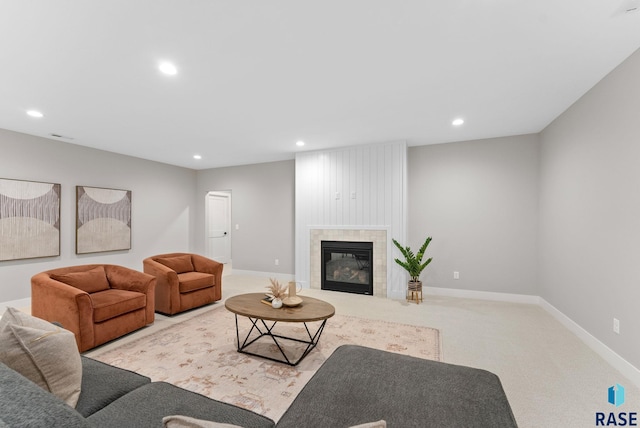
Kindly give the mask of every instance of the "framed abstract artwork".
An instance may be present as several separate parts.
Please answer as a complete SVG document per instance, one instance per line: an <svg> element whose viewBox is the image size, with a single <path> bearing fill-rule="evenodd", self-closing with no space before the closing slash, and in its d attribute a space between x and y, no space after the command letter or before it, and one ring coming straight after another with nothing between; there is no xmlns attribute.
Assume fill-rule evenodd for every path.
<svg viewBox="0 0 640 428"><path fill-rule="evenodd" d="M76 186L76 254L81 254L110 251L127 250L131 248L131 191L83 186Z"/></svg>
<svg viewBox="0 0 640 428"><path fill-rule="evenodd" d="M0 179L0 261L46 257L60 256L60 200L61 184L8 179Z"/></svg>

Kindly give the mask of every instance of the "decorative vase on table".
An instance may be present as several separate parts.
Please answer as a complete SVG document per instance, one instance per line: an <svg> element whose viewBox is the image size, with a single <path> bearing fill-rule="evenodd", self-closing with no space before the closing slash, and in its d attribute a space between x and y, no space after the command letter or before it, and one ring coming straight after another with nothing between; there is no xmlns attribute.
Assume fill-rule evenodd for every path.
<svg viewBox="0 0 640 428"><path fill-rule="evenodd" d="M288 296L283 298L283 305L289 307L294 307L300 305L302 302L302 300L297 294L302 288L298 286L298 284L294 281L290 281L288 287Z"/></svg>
<svg viewBox="0 0 640 428"><path fill-rule="evenodd" d="M283 298L286 292L287 288L285 285L280 284L278 280L270 278L270 285L267 287L270 291L270 293L273 297L271 304L273 308L278 309L282 307L283 303Z"/></svg>

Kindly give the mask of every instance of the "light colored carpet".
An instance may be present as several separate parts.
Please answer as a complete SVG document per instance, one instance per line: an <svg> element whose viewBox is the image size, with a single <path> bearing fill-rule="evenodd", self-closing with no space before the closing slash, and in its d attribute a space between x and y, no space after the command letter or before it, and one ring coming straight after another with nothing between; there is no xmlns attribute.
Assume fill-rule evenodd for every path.
<svg viewBox="0 0 640 428"><path fill-rule="evenodd" d="M234 315L221 306L172 326L140 338L116 348L91 354L92 358L148 376L154 381L165 381L192 391L257 412L277 421L315 372L337 347L344 344L356 344L403 354L440 361L441 351L439 331L432 328L340 315L336 315L328 320L318 345L298 366L294 367L260 358L237 353ZM306 333L302 324L279 323L273 333L303 338ZM278 351L266 336L257 343L260 353ZM241 341L251 327L249 320L239 316ZM294 342L286 341L287 351L294 354L301 351ZM308 323L313 334L320 323Z"/></svg>

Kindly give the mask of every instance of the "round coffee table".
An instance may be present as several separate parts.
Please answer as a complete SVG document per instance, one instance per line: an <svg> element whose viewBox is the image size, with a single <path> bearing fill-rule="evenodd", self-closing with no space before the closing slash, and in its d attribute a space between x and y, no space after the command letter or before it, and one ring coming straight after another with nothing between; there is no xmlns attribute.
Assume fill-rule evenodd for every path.
<svg viewBox="0 0 640 428"><path fill-rule="evenodd" d="M238 352L260 357L294 366L296 365L314 349L319 340L327 320L335 314L335 308L330 304L321 300L301 295L302 302L299 306L275 309L260 301L265 297L265 293L250 293L230 297L225 302L226 309L235 314ZM282 359L262 354L255 353L247 350L247 348L263 337L270 337L282 356ZM278 322L289 323L302 323L305 328L308 338L301 339L274 333L274 329ZM292 361L285 353L281 340L295 341L306 345L300 357ZM238 315L248 318L251 322L252 326L242 342L240 339L240 332L238 321ZM321 322L313 334L306 323ZM257 332L257 337L251 338L253 332Z"/></svg>

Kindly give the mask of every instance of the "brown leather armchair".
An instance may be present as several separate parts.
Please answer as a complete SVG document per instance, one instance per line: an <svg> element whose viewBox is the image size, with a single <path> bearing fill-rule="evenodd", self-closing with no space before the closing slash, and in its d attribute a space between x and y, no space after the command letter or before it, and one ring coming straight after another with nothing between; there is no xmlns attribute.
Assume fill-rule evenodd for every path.
<svg viewBox="0 0 640 428"><path fill-rule="evenodd" d="M143 327L154 322L155 294L156 278L150 275L117 265L91 264L54 269L37 274L31 278L31 309L34 316L53 322L57 322L75 334L80 353Z"/></svg>
<svg viewBox="0 0 640 428"><path fill-rule="evenodd" d="M149 257L143 260L143 271L157 277L156 296L156 311L165 314L171 315L208 304L221 299L221 293L223 264L197 254L185 253L169 253Z"/></svg>

